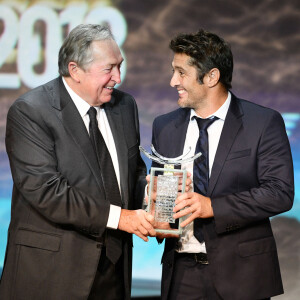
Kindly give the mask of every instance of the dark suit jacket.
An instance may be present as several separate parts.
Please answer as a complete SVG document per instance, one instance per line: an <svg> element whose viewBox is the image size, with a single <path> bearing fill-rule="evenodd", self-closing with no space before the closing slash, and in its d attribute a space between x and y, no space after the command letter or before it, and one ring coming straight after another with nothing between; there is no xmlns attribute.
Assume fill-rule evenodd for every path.
<svg viewBox="0 0 300 300"><path fill-rule="evenodd" d="M269 219L273 216L288 210L292 207L294 194L292 158L283 120L280 114L273 110L239 99L232 95L232 101L226 117L211 173L207 196L211 197L214 214L214 218L205 219L203 229L207 251L215 287L223 299L234 300L260 299L276 295L283 292L276 247ZM176 157L182 154L190 115L190 109L180 109L159 117L153 123L153 144L158 153L167 157ZM167 239L163 256L162 299L167 299L167 292L169 288L173 266L174 250L176 239Z"/></svg>
<svg viewBox="0 0 300 300"><path fill-rule="evenodd" d="M104 235L108 218L110 203L105 199L104 190L96 157L86 129L81 117L63 84L60 77L23 95L10 108L7 119L6 145L11 167L14 184L12 200L12 215L8 233L8 243L0 290L1 300L23 299L64 300L87 299L93 282L101 251L101 247L95 239ZM120 172L123 208L133 209L141 203L146 172L145 166L139 154L139 125L136 103L131 96L115 89L109 103L104 106L110 124L117 150ZM126 294L123 299L130 299L132 238L130 234L122 232Z"/></svg>

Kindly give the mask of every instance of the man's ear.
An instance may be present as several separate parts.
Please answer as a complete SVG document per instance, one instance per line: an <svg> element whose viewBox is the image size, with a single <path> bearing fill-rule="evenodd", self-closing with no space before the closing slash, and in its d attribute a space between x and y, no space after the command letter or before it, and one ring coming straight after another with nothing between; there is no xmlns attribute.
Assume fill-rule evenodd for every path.
<svg viewBox="0 0 300 300"><path fill-rule="evenodd" d="M207 83L209 87L213 87L217 85L219 81L220 77L220 73L219 69L215 68L214 68L210 70L207 75L208 75L207 78L208 79Z"/></svg>
<svg viewBox="0 0 300 300"><path fill-rule="evenodd" d="M78 84L80 81L80 75L82 71L78 66L77 63L73 62L69 62L68 67L69 73L73 80L77 82Z"/></svg>

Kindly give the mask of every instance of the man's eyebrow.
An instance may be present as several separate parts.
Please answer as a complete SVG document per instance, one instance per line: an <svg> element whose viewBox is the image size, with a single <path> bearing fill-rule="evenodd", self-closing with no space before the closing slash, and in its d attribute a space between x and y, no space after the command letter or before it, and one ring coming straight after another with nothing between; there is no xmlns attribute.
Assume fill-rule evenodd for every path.
<svg viewBox="0 0 300 300"><path fill-rule="evenodd" d="M119 62L115 64L112 65L121 66L124 61L124 58L121 58L123 59Z"/></svg>
<svg viewBox="0 0 300 300"><path fill-rule="evenodd" d="M185 69L183 67L179 66L172 66L172 69L176 70L174 69L178 70L182 70L185 71Z"/></svg>
<svg viewBox="0 0 300 300"><path fill-rule="evenodd" d="M124 62L124 59L123 59L119 62L113 63L109 63L104 66L105 67L112 67L120 65Z"/></svg>

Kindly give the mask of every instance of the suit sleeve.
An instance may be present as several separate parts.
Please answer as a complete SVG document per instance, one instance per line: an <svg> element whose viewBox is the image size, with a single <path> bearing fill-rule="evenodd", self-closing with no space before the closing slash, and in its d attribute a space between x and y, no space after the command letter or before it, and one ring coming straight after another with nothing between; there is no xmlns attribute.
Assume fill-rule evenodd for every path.
<svg viewBox="0 0 300 300"><path fill-rule="evenodd" d="M134 199L135 197L134 205L134 209L141 209L143 206L143 202L145 194L145 187L147 183L146 180L147 171L146 166L140 154L139 153L138 158L136 172L136 178L135 183L136 181L135 188L135 192ZM138 139L138 143L140 146L140 129L139 124L138 109L135 101L133 100L134 105L135 125L137 135Z"/></svg>
<svg viewBox="0 0 300 300"><path fill-rule="evenodd" d="M61 225L71 226L88 234L96 236L101 235L105 230L109 212L109 204L105 202L90 196L74 186L70 186L67 181L59 171L58 163L55 151L54 139L50 130L45 124L37 108L33 105L20 99L16 101L14 105L10 108L7 118L6 139L6 146L11 168L14 184L20 199L18 200L24 200L35 210L49 221Z"/></svg>
<svg viewBox="0 0 300 300"><path fill-rule="evenodd" d="M294 181L292 160L289 142L286 134L284 122L280 114L276 112L273 112L266 117L265 125L263 129L256 150L256 174L249 173L249 177L256 176L255 180L256 184L243 191L220 196L212 197L212 203L217 234L237 229L276 215L291 209L293 203L294 193ZM246 176L247 169L241 171ZM241 164L240 168L244 168Z"/></svg>
<svg viewBox="0 0 300 300"><path fill-rule="evenodd" d="M159 153L161 153L159 146L159 143L157 143L157 120L156 118L153 122L152 129L152 144L155 150ZM163 168L164 166L154 161L152 161L151 167Z"/></svg>

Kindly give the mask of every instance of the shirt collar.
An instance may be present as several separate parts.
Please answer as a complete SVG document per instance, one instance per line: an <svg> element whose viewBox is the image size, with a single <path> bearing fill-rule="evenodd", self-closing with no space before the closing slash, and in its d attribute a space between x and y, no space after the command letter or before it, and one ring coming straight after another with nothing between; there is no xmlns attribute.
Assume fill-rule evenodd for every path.
<svg viewBox="0 0 300 300"><path fill-rule="evenodd" d="M231 94L229 91L228 94L227 98L221 107L214 113L207 117L207 118L211 118L211 117L215 116L224 121L225 121L226 116L231 102ZM196 113L194 109L191 109L190 120L194 119L192 118L195 117L199 117Z"/></svg>
<svg viewBox="0 0 300 300"><path fill-rule="evenodd" d="M89 110L90 106L87 102L74 92L69 86L65 80L63 76L62 79L62 80L69 94L75 105L81 116L82 117L86 115L88 110ZM95 107L98 113L99 110L99 107Z"/></svg>

